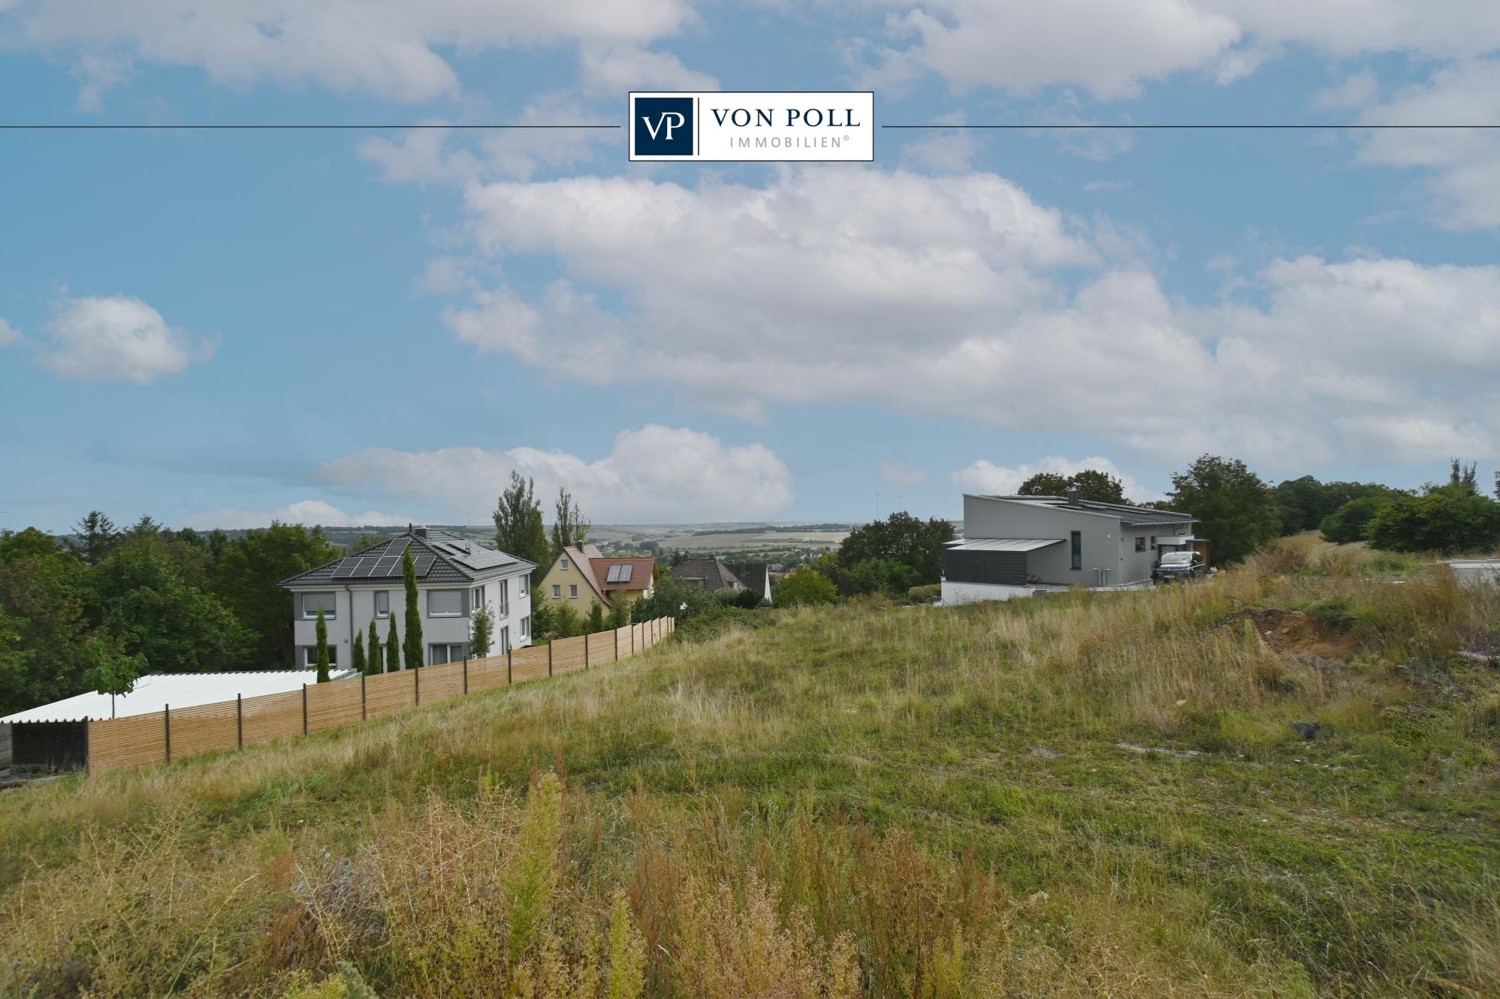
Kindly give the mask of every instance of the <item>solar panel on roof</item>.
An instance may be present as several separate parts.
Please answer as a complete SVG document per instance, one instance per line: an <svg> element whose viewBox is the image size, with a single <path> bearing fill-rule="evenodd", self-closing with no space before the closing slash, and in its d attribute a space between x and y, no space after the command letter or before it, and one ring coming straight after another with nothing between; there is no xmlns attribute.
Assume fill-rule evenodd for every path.
<svg viewBox="0 0 1500 999"><path fill-rule="evenodd" d="M354 575L359 578L369 578L375 575L380 560L377 558L365 558L360 560L361 564Z"/></svg>
<svg viewBox="0 0 1500 999"><path fill-rule="evenodd" d="M613 583L619 581L620 565L610 565L607 575L607 582Z"/></svg>
<svg viewBox="0 0 1500 999"><path fill-rule="evenodd" d="M620 571L619 582L629 582L633 574L634 565L628 563L619 566Z"/></svg>
<svg viewBox="0 0 1500 999"><path fill-rule="evenodd" d="M372 572L372 575L379 576L385 576L394 575L396 572L401 560L398 556L382 556L378 561Z"/></svg>
<svg viewBox="0 0 1500 999"><path fill-rule="evenodd" d="M332 578L338 579L352 576L354 572L356 560L351 560L347 559L336 566L332 574Z"/></svg>
<svg viewBox="0 0 1500 999"><path fill-rule="evenodd" d="M427 554L415 557L415 571L418 576L423 576L430 570L436 560L434 555Z"/></svg>

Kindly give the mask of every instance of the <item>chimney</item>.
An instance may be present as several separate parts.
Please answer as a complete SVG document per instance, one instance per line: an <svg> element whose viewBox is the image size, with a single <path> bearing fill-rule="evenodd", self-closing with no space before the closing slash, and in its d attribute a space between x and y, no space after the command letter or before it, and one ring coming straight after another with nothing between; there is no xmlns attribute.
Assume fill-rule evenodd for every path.
<svg viewBox="0 0 1500 999"><path fill-rule="evenodd" d="M428 536L428 527L424 525L413 528L412 532L414 536L424 538Z"/></svg>
<svg viewBox="0 0 1500 999"><path fill-rule="evenodd" d="M1067 505L1071 507L1075 507L1079 506L1078 491L1076 487L1068 489L1067 500Z"/></svg>

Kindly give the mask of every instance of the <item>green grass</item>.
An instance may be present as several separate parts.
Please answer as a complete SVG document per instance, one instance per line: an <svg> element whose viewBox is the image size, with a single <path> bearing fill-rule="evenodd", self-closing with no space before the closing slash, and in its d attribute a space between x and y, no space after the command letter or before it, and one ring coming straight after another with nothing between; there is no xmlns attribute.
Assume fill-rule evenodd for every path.
<svg viewBox="0 0 1500 999"><path fill-rule="evenodd" d="M1056 595L1004 605L940 608L870 604L746 615L618 666L416 710L358 728L144 772L72 778L0 797L0 995L344 995L360 979L379 995L964 996L1477 996L1500 992L1500 668L1456 653L1491 642L1500 604L1494 592L1459 590L1444 571L1296 540L1210 582L1144 593ZM1306 615L1290 638L1254 625L1271 611ZM537 796L537 774L558 771L567 791ZM1311 742L1291 731L1302 720L1322 726Z"/></svg>

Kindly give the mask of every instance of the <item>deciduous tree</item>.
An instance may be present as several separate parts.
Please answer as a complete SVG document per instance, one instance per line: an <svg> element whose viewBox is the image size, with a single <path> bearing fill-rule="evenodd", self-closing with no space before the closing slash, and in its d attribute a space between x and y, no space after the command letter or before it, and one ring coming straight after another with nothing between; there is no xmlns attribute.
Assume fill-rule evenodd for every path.
<svg viewBox="0 0 1500 999"><path fill-rule="evenodd" d="M533 481L513 471L511 475L511 485L499 496L494 516L496 545L503 551L536 564L537 568L531 573L531 584L537 584L550 565L550 548L539 501L535 498Z"/></svg>
<svg viewBox="0 0 1500 999"><path fill-rule="evenodd" d="M1184 472L1172 476L1174 489L1168 498L1172 509L1190 514L1198 520L1195 533L1208 539L1215 563L1228 564L1241 560L1262 544L1278 536L1281 522L1273 491L1240 460L1204 454Z"/></svg>

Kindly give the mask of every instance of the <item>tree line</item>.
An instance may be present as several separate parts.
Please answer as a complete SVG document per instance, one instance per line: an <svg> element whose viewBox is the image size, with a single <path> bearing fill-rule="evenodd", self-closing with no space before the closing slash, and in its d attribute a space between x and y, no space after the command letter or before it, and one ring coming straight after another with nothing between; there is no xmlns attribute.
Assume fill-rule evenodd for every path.
<svg viewBox="0 0 1500 999"><path fill-rule="evenodd" d="M295 668L292 596L279 581L342 555L317 528L278 524L231 539L219 531L169 530L145 516L128 528L118 528L108 516L95 510L81 520L70 538L58 538L34 528L0 532L0 715L90 690L121 690L140 674Z"/></svg>

